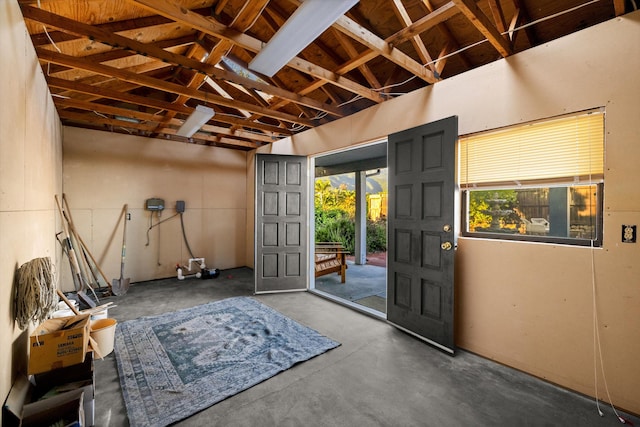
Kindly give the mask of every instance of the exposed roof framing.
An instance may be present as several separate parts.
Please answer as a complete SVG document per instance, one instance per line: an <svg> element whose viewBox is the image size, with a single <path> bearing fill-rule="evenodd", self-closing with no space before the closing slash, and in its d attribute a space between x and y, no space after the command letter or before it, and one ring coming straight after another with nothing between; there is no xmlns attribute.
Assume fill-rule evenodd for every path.
<svg viewBox="0 0 640 427"><path fill-rule="evenodd" d="M249 150L347 115L450 77L630 11L631 5L622 0L362 0L271 78L250 73L246 66L299 6L301 0L73 0L18 0L61 119L65 125L244 150ZM176 136L177 129L199 103L214 108L216 115L191 138Z"/></svg>

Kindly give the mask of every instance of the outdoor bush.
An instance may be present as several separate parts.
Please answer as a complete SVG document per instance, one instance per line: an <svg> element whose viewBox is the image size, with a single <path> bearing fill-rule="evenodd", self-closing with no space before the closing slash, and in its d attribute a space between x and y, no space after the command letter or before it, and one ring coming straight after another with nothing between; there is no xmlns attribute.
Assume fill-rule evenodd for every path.
<svg viewBox="0 0 640 427"><path fill-rule="evenodd" d="M325 211L316 208L315 213L315 240L318 242L341 242L346 249L350 252L354 252L355 230L355 225L353 220L349 218L348 213L339 209L333 209Z"/></svg>
<svg viewBox="0 0 640 427"><path fill-rule="evenodd" d="M315 242L341 242L346 249L351 253L355 252L355 191L342 188L332 188L329 179L317 179L315 185ZM386 252L386 219L382 218L376 221L367 220L367 252Z"/></svg>
<svg viewBox="0 0 640 427"><path fill-rule="evenodd" d="M381 252L385 252L387 249L387 226L385 218L381 218L376 221L367 221L367 253Z"/></svg>

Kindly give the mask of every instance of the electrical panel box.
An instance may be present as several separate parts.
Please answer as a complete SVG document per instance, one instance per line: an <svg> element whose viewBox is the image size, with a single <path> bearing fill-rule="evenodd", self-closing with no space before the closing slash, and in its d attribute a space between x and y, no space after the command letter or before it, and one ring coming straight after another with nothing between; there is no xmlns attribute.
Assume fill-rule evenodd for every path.
<svg viewBox="0 0 640 427"><path fill-rule="evenodd" d="M176 202L176 211L177 213L181 213L185 212L185 201L179 200L177 201Z"/></svg>
<svg viewBox="0 0 640 427"><path fill-rule="evenodd" d="M146 210L155 211L160 211L164 209L164 201L163 199L155 198L151 198L146 200L145 204L145 208Z"/></svg>

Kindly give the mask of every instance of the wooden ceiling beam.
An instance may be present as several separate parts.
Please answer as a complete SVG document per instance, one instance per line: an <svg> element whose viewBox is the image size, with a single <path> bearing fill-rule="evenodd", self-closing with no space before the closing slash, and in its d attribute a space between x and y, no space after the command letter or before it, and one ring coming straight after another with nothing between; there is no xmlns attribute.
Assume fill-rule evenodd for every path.
<svg viewBox="0 0 640 427"><path fill-rule="evenodd" d="M186 86L189 87L198 89L206 77L204 74L195 72ZM174 111L167 111L164 116L164 120L156 127L155 131L159 132L169 124L174 118L176 114ZM208 59L210 52L205 51L204 47L197 43L195 43L189 50L186 55L186 57L191 58L199 51L204 51L205 61ZM189 98L183 95L181 95L173 103L185 105ZM198 40L201 41L204 36L204 33L198 33Z"/></svg>
<svg viewBox="0 0 640 427"><path fill-rule="evenodd" d="M509 38L514 46L516 41L516 37L521 33L514 30L517 28L520 24L521 17L520 10L516 9L508 28L508 34ZM526 34L526 32L523 33Z"/></svg>
<svg viewBox="0 0 640 427"><path fill-rule="evenodd" d="M218 0L218 3L215 8L215 14L219 16L228 2L228 0Z"/></svg>
<svg viewBox="0 0 640 427"><path fill-rule="evenodd" d="M303 97L315 91L314 90L322 88L322 91L332 100L339 98L334 91L341 86L335 85L330 85L327 89L326 84L330 81L319 79L315 79L313 75L293 69L297 74L296 79L308 82L306 86L302 89L297 89L296 92ZM285 86L284 82L279 79L278 74L270 78L266 77L263 78L279 86ZM248 69L248 63L239 58L231 53L227 56L232 57L235 62ZM280 108L288 104L287 100L282 100L272 104L272 108ZM233 49L247 52L247 51L236 45ZM301 109L301 104L292 104L297 108ZM305 113L308 117L313 117L314 115L308 115ZM324 122L324 120L320 118L319 122ZM370 92L376 95L378 94L373 91ZM382 102L382 98L379 96L380 102ZM358 96L364 97L361 95L355 95ZM351 93L353 91L347 91Z"/></svg>
<svg viewBox="0 0 640 427"><path fill-rule="evenodd" d="M286 20L282 16L283 13L281 9L275 10L273 4L269 8L265 9L265 13L261 17L262 20L261 24L269 28L275 33ZM303 116L309 118L315 117L320 125L326 121L318 118L318 114L302 107L298 104L291 105L298 109ZM297 70L289 70L289 74L295 74L295 77L289 77L290 80L303 81L308 81L313 78L308 75ZM278 86L285 87L287 86L284 81L279 78L277 74L271 77L263 76L262 78ZM290 104L287 100L281 99L282 100L274 99L270 101L271 103L271 108L278 109L282 108ZM247 62L240 60L236 56L237 63L247 69L249 67ZM296 90L297 93L303 96L309 94ZM246 53L250 57L253 55Z"/></svg>
<svg viewBox="0 0 640 427"><path fill-rule="evenodd" d="M504 38L496 28L478 7L474 0L451 0L455 5L503 57L506 57L512 54L512 49L508 40Z"/></svg>
<svg viewBox="0 0 640 427"><path fill-rule="evenodd" d="M410 72L428 83L435 83L438 79L434 76L432 71L425 68L408 55L394 47L408 40L421 32L419 31L402 40L397 39L398 43L394 43L388 39L383 40L347 16L342 16L331 26L366 46L375 53L373 56L367 55L361 58L374 58L377 56L383 56L392 62ZM288 0L295 4L300 4L299 0ZM359 63L357 66L363 65Z"/></svg>
<svg viewBox="0 0 640 427"><path fill-rule="evenodd" d="M105 89L98 87L70 81L48 76L47 81L50 86L66 90L92 95L97 97L111 99L136 105L140 105L160 110L175 111L179 113L188 115L192 113L194 109L190 107L176 104L147 97ZM263 123L251 122L222 114L214 116L214 121L240 126L247 129L261 130L276 138L292 135L293 133L285 129Z"/></svg>
<svg viewBox="0 0 640 427"><path fill-rule="evenodd" d="M88 111L95 111L104 114L128 118L150 123L158 123L164 120L163 116L134 110L97 103L54 97L54 104L61 109L73 108ZM211 125L205 125L202 129L208 132L219 134L224 136L237 137L245 139L267 143L273 142L273 138L269 135L247 132L239 128L234 132L227 128ZM182 125L183 120L173 118L167 123L178 128Z"/></svg>
<svg viewBox="0 0 640 427"><path fill-rule="evenodd" d="M412 37L439 25L460 12L453 3L450 2L441 7L422 18L416 21L411 25L385 39L384 42L391 45L399 45L411 39ZM368 49L344 64L336 70L336 73L342 74L354 69L380 55L380 52L374 49Z"/></svg>
<svg viewBox="0 0 640 427"><path fill-rule="evenodd" d="M138 54L129 50L121 49L112 49L108 51L90 55L84 56L85 59L88 59L94 62L101 63L124 58ZM193 36L185 36L178 38L165 40L153 43L156 46L163 49L180 47L194 43L194 39ZM51 67L48 71L52 75L69 70L70 68L55 65Z"/></svg>
<svg viewBox="0 0 640 427"><path fill-rule="evenodd" d="M432 72L435 71L435 65L427 49L419 35L415 35L409 39L422 62L422 64L430 64L428 65ZM404 27L408 27L414 23L405 8L401 0L393 0L394 10Z"/></svg>
<svg viewBox="0 0 640 427"><path fill-rule="evenodd" d="M251 28L268 4L270 0L247 0L232 22L229 26L239 31L244 32Z"/></svg>
<svg viewBox="0 0 640 427"><path fill-rule="evenodd" d="M531 21L530 17L526 9L524 4L522 4L520 0L512 0L516 13L513 15L516 20L514 28L521 26ZM526 35L529 46L533 46L539 44L538 39L535 33L533 26L527 26L524 30L524 34ZM511 37L515 39L515 36Z"/></svg>
<svg viewBox="0 0 640 427"><path fill-rule="evenodd" d="M408 40L412 37L433 28L460 13L460 11L453 2L449 2L437 9L432 11L422 18L414 22L409 26L402 29L386 39L385 42L394 45L398 45Z"/></svg>
<svg viewBox="0 0 640 427"><path fill-rule="evenodd" d="M189 25L193 28L219 38L224 38L243 48L252 52L259 52L262 48L263 42L255 38L226 26L216 21L212 18L208 18L188 10L170 2L159 0L126 0L131 3L181 23ZM300 58L295 58L286 65L323 80L376 102L384 102L383 98L376 92L359 84Z"/></svg>
<svg viewBox="0 0 640 427"><path fill-rule="evenodd" d="M100 115L94 110L84 113L74 112L64 109L59 111L59 115L61 119L67 119L76 122L81 122L93 125L103 125L116 126L128 129L134 129L146 132L150 132L156 125L139 122L141 123L135 123L131 121L107 117L109 116Z"/></svg>
<svg viewBox="0 0 640 427"><path fill-rule="evenodd" d="M500 2L497 0L488 0L488 4L492 14L497 30L502 34L503 34L507 31L507 27L503 11Z"/></svg>
<svg viewBox="0 0 640 427"><path fill-rule="evenodd" d="M344 74L365 64L369 61L379 56L379 54L376 50L368 49L360 53L356 56L352 58L348 61L341 65L335 72L339 74Z"/></svg>
<svg viewBox="0 0 640 427"><path fill-rule="evenodd" d="M270 108L273 109L278 110L290 104L294 108L298 109L303 116L309 118L317 116L317 112L307 110L300 104L292 103L286 99L278 98L272 98L269 102ZM225 56L236 64L248 70L248 64L243 59L230 52ZM287 87L276 75L270 78L265 77L264 79L276 86L281 87ZM305 80L309 77L305 74L300 73L297 79ZM255 120L259 120L261 116L257 115L252 115L250 119ZM322 119L318 119L316 124L323 124L326 120ZM304 96L308 94L297 91L299 95ZM237 46L234 46L236 50L243 50ZM226 68L226 66L223 62L221 65ZM281 127L286 125L281 123Z"/></svg>
<svg viewBox="0 0 640 427"><path fill-rule="evenodd" d="M334 72L325 69L299 57L296 57L287 64L288 66L307 73L317 78L322 80L326 83L332 83L355 94L373 101L377 103L383 102L384 100L379 93L363 86Z"/></svg>
<svg viewBox="0 0 640 427"><path fill-rule="evenodd" d="M213 143L213 145L218 145L223 144L229 148L236 148L241 147L251 149L255 149L263 145L258 143L240 140L220 135L209 135L203 132L196 132L193 136L187 139L197 139ZM178 131L173 129L168 129L162 134L167 135L174 135ZM202 130L205 130L206 126L203 126Z"/></svg>
<svg viewBox="0 0 640 427"><path fill-rule="evenodd" d="M447 55L452 51L451 42L448 42L443 48L440 53L439 52L438 58L435 62L436 70L437 73L441 75L446 64L448 59Z"/></svg>
<svg viewBox="0 0 640 427"><path fill-rule="evenodd" d="M80 119L76 120L70 119L64 119L63 124L68 125L71 123L76 127L101 131L108 131L112 133L127 134L144 138L153 138L202 146L226 148L238 150L247 151L254 149L262 144L254 144L244 141L235 141L228 138L213 137L207 134L197 133L193 136L189 138L176 135L168 132L158 136L152 136L148 132L140 130L133 133L125 127L119 124L115 125L107 123L98 123L90 124ZM95 118L93 121L96 122Z"/></svg>
<svg viewBox="0 0 640 427"><path fill-rule="evenodd" d="M167 24L172 22L170 19L156 15L109 23L94 25L92 26L108 32L115 33L136 30ZM34 46L39 46L52 44L49 37L56 43L60 43L79 39L83 36L61 31L52 31L48 30L49 38L44 32L32 35L31 38Z"/></svg>
<svg viewBox="0 0 640 427"><path fill-rule="evenodd" d="M128 108L116 107L109 105L68 98L53 97L53 102L57 107L65 109L71 108L88 111L96 111L105 114L133 119L145 122L156 123L162 120L162 116L155 114L133 110Z"/></svg>
<svg viewBox="0 0 640 427"><path fill-rule="evenodd" d="M460 46L444 21L436 23L435 27L445 39L445 48L452 52L460 49ZM463 51L458 55L459 61L460 59L466 68L471 69L472 65L464 53ZM422 4L426 9L428 13L432 13L436 10L429 0L422 0ZM459 11L452 3L448 3L440 9L451 7L451 10L457 14ZM442 66L437 74L442 74ZM439 64L445 64L446 62L440 61Z"/></svg>
<svg viewBox="0 0 640 427"><path fill-rule="evenodd" d="M93 72L99 74L138 84L166 92L186 96L190 98L198 99L206 103L210 103L231 108L244 110L281 120L288 122L300 124L311 127L314 126L313 122L295 116L252 104L228 99L223 97L183 86L178 84L172 83L123 70L117 68L91 62L84 59L58 53L41 48L36 48L38 57L42 60Z"/></svg>
<svg viewBox="0 0 640 427"><path fill-rule="evenodd" d="M25 18L68 32L94 40L115 47L127 49L142 55L149 56L209 75L215 78L229 80L242 85L263 91L271 95L281 97L297 103L301 103L311 108L326 112L338 117L344 116L344 112L333 106L319 102L315 99L304 97L292 92L247 78L217 68L211 64L206 64L191 58L176 54L151 44L146 44L82 23L30 6L23 6L23 14Z"/></svg>
<svg viewBox="0 0 640 427"><path fill-rule="evenodd" d="M379 54L427 82L433 84L438 80L434 75L432 71L426 68L398 49L392 44L387 42L346 16L342 16L335 22L334 27L343 32L350 37L353 38Z"/></svg>
<svg viewBox="0 0 640 427"><path fill-rule="evenodd" d="M346 36L341 32L335 29L332 29L334 35L340 44L349 56L350 60L351 59L358 57L359 53L354 46L350 38ZM377 89L382 86L373 72L365 62L356 68L360 71L367 81L372 87ZM343 67L340 67L339 71L335 71L339 74L344 74L349 71L343 71Z"/></svg>
<svg viewBox="0 0 640 427"><path fill-rule="evenodd" d="M269 2L268 0L247 0L242 7L229 26L235 30L245 32L254 25ZM285 99L279 102L276 102L270 105L256 91L249 88L243 88L250 93L261 105L278 110L291 102ZM225 47L225 51L221 53L218 61L235 46L228 40L222 40L220 45ZM247 120L255 121L259 120L262 116L253 113ZM227 71L231 72L223 62L222 67ZM280 122L280 127L287 127L284 123ZM230 129L235 132L235 126Z"/></svg>
<svg viewBox="0 0 640 427"><path fill-rule="evenodd" d="M79 79L73 79L74 82L90 85L99 85L101 87L122 92L127 92L139 88L140 85L122 81L112 77L101 75L91 75L91 76ZM153 77L151 73L156 74L166 67L170 67L171 65L157 61L152 61L147 63L131 67L125 68L126 71L139 74L146 73ZM65 93L61 93L61 95L68 95Z"/></svg>

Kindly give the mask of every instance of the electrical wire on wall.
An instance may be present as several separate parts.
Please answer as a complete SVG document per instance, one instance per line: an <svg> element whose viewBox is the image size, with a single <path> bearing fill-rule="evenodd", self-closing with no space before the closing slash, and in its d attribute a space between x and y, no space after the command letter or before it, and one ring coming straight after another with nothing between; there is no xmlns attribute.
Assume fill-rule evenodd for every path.
<svg viewBox="0 0 640 427"><path fill-rule="evenodd" d="M598 388L598 360L600 368L603 382L608 401L614 413L620 422L624 424L630 424L630 421L620 415L616 409L610 394L605 373L601 342L598 324L596 282L594 249L593 238L590 249L591 259L592 291L593 331L593 345L594 367L594 376L595 400L598 413L601 417L605 416L600 407Z"/></svg>
<svg viewBox="0 0 640 427"><path fill-rule="evenodd" d="M179 214L177 213L163 220L159 221L155 224L153 224L153 210L149 219L149 226L146 232L146 236L147 240L145 246L149 246L150 242L149 234L152 229L157 226L173 218ZM158 228L158 242L157 265L160 266L162 265L160 261L160 233ZM157 211L158 218L159 220L161 213L161 209Z"/></svg>
<svg viewBox="0 0 640 427"><path fill-rule="evenodd" d="M185 230L183 218L183 212L181 212L179 213L180 217L182 232L185 244L189 253L191 257L192 258L196 258L193 254L193 253L189 245Z"/></svg>
<svg viewBox="0 0 640 427"><path fill-rule="evenodd" d="M153 209L157 212L158 218L158 222L154 224L153 221L153 210L150 216L149 221L149 226L146 233L147 241L145 246L150 246L150 241L149 234L152 229L169 220L179 215L180 217L181 229L185 245L191 257L192 258L196 258L193 253L188 241L185 228L183 215L185 210L185 205L184 201L176 201L176 213L169 217L163 220L159 220L162 210L160 209ZM161 265L160 260L160 245L159 241L160 237L160 233L158 231L158 258L157 262L159 266Z"/></svg>
<svg viewBox="0 0 640 427"><path fill-rule="evenodd" d="M155 227L173 218L178 215L180 215L177 213L173 215L172 216L160 221L155 224L153 224L153 213L150 217L149 222L149 226L146 233L147 241L145 245L145 246L149 246L150 242L149 236L149 232ZM160 211L158 211L158 218L160 215Z"/></svg>
<svg viewBox="0 0 640 427"><path fill-rule="evenodd" d="M590 240L590 260L591 274L593 337L593 356L595 401L597 410L600 417L605 416L600 407L598 385L598 360L599 362L603 382L608 401L615 415L622 424L632 424L631 422L620 415L616 409L610 394L606 377L599 329L596 280L594 236L593 233ZM592 167L592 156L590 151L589 160L589 186L593 186ZM589 207L594 206L593 199L594 191L589 191ZM597 225L592 222L591 225L592 230L596 230ZM591 221L593 221L593 215L590 215Z"/></svg>

